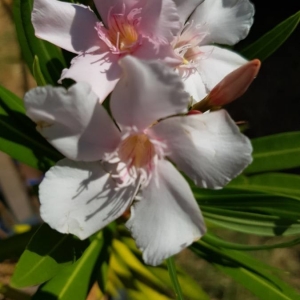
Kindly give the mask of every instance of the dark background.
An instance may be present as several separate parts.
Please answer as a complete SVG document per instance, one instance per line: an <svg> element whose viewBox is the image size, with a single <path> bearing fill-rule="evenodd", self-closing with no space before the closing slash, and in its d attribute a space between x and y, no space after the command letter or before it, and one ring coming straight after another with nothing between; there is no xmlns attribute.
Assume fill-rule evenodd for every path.
<svg viewBox="0 0 300 300"><path fill-rule="evenodd" d="M245 95L226 107L235 121L247 121L248 129L244 132L250 137L257 137L282 132L300 130L300 25L283 45L279 49L263 62L260 72ZM250 32L245 41L241 41L235 48L238 51L243 47L255 41L265 33L290 16L296 13L300 8L300 0L287 0L283 1L265 0L252 0L255 6L256 10L254 22Z"/></svg>

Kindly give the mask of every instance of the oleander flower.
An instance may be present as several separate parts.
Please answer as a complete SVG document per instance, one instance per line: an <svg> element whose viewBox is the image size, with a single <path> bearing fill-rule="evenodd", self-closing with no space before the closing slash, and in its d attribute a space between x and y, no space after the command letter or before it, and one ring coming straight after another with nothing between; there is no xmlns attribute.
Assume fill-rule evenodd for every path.
<svg viewBox="0 0 300 300"><path fill-rule="evenodd" d="M142 59L159 59L170 64L178 64L178 60L170 43L178 33L180 24L176 6L172 0L94 0L94 2L102 21L98 19L95 13L87 6L63 2L55 0L35 0L32 15L32 21L36 36L52 43L66 50L78 54L72 61L69 69L64 69L59 82L66 78L89 83L102 102L113 89L120 77L121 71L117 61L125 55L130 54Z"/></svg>
<svg viewBox="0 0 300 300"><path fill-rule="evenodd" d="M188 115L187 106L189 95L185 92L181 78L172 70L155 61L141 61L129 55L119 60L124 73L110 97L110 109L114 122L109 116L107 112L99 102L97 97L86 83L78 83L66 90L62 88L40 87L28 92L24 98L28 116L37 123L37 128L47 140L67 157L47 172L40 186L41 217L53 228L63 233L72 233L82 239L86 238L120 216L131 206L131 215L126 225L142 251L145 262L152 265L157 265L201 237L206 231L203 218L189 185L175 166L193 180L198 186L206 188L221 188L244 169L252 161L251 154L252 148L250 142L239 130L224 109L209 113Z"/></svg>
<svg viewBox="0 0 300 300"><path fill-rule="evenodd" d="M184 81L186 89L193 98L194 102L198 102L202 99L228 74L247 62L244 58L231 51L212 44L219 44L234 45L242 39L246 37L253 23L254 7L248 0L174 0L177 5L182 27L181 32L173 42L174 48L177 53L181 58L182 62L178 70Z"/></svg>

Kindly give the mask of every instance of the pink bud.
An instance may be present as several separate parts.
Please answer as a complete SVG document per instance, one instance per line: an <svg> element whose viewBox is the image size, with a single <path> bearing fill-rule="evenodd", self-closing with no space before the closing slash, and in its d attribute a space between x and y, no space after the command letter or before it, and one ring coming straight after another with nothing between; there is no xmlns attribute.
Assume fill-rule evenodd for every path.
<svg viewBox="0 0 300 300"><path fill-rule="evenodd" d="M188 115L201 114L202 114L202 112L198 110L191 110L186 114Z"/></svg>
<svg viewBox="0 0 300 300"><path fill-rule="evenodd" d="M213 88L208 97L209 106L222 106L227 104L235 100L244 94L254 79L257 75L261 65L261 62L257 59L255 59L237 69L229 74L217 85Z"/></svg>

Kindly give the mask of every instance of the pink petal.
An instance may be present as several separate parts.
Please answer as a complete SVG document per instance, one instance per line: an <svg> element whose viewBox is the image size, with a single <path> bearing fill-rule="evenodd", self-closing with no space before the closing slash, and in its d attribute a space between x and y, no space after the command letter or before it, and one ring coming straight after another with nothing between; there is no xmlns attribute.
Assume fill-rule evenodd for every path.
<svg viewBox="0 0 300 300"><path fill-rule="evenodd" d="M166 143L170 159L175 162L178 168L184 172L199 186L206 188L221 188L231 180L238 175L251 163L252 159L251 155L252 147L248 138L241 134L238 128L224 109L219 111L203 114L195 114L182 117L169 118L152 127L150 134Z"/></svg>
<svg viewBox="0 0 300 300"><path fill-rule="evenodd" d="M143 130L159 119L172 115L186 112L189 99L187 94L184 92L183 85L178 75L171 69L158 62L150 61L142 61L130 56L126 56L120 62L123 71L123 75L112 94L110 103L112 114L116 121L120 127L135 127L140 130Z"/></svg>
<svg viewBox="0 0 300 300"><path fill-rule="evenodd" d="M117 14L122 12L123 10L124 4L125 6L125 13L127 13L131 11L133 7L135 7L139 2L139 0L94 0L95 5L101 17L103 23L106 25L108 24L107 19L110 10L112 9L112 13Z"/></svg>
<svg viewBox="0 0 300 300"><path fill-rule="evenodd" d="M160 44L167 44L173 40L175 36L179 33L181 26L178 15L176 6L172 0L158 0L154 1L142 0L138 3L141 3L142 10L141 15L140 31L143 35Z"/></svg>
<svg viewBox="0 0 300 300"><path fill-rule="evenodd" d="M119 57L109 52L104 53L94 52L96 53L83 54L76 57L72 60L70 69L64 69L61 77L60 81L66 78L70 78L78 82L81 81L90 84L94 92L99 98L100 102L103 102L107 96L111 93L119 79L121 74L121 69L117 63Z"/></svg>
<svg viewBox="0 0 300 300"><path fill-rule="evenodd" d="M199 60L197 68L201 76L202 80L205 85L208 93L227 75L241 66L247 63L247 60L242 57L234 52L229 50L218 47L210 46L202 46L198 48L203 52L204 58Z"/></svg>
<svg viewBox="0 0 300 300"><path fill-rule="evenodd" d="M104 45L100 40L95 29L94 28L98 20L95 14L87 6L72 4L54 0L35 0L32 15L32 21L35 31L36 36L40 38L48 41L64 49L74 53L78 53L85 52L92 49L95 50L100 48L100 46Z"/></svg>
<svg viewBox="0 0 300 300"><path fill-rule="evenodd" d="M200 44L203 45L214 43L231 45L235 44L246 37L253 23L254 7L250 1L246 0L207 0L197 7L197 8L189 20L194 20L196 24L203 24L209 33Z"/></svg>
<svg viewBox="0 0 300 300"><path fill-rule="evenodd" d="M168 65L168 66L175 67L181 64L182 60L174 51L174 49L172 45L168 44L164 45L160 45L157 49L157 45L148 39L147 38L143 38L142 40L142 44L132 53L133 56L144 60L153 60L155 59L160 60L164 63Z"/></svg>
<svg viewBox="0 0 300 300"><path fill-rule="evenodd" d="M74 160L94 161L102 159L103 155L107 152L113 152L118 145L120 140L120 134L113 122L110 118L106 111L99 102L97 97L92 91L89 85L82 83L74 84L67 92L64 88L54 88L49 86L36 88L27 93L24 100L27 114L33 121L37 123L39 131L51 144L67 157Z"/></svg>
<svg viewBox="0 0 300 300"><path fill-rule="evenodd" d="M84 239L101 229L124 213L131 203L136 193L136 186L132 185L125 188L120 188L116 185L116 181L112 178L107 170L104 170L99 162L92 163L76 162L64 159L60 161L46 173L45 177L39 188L39 194L41 205L40 211L42 219L54 229L62 233L70 233Z"/></svg>
<svg viewBox="0 0 300 300"><path fill-rule="evenodd" d="M202 215L189 186L182 176L169 161L163 160L157 164L157 176L153 177L148 186L142 190L139 196L139 201L135 202L131 208L131 216L126 225L131 232L136 241L137 246L143 251L143 258L146 263L155 266L160 264L165 259L179 252L205 234L206 229Z"/></svg>

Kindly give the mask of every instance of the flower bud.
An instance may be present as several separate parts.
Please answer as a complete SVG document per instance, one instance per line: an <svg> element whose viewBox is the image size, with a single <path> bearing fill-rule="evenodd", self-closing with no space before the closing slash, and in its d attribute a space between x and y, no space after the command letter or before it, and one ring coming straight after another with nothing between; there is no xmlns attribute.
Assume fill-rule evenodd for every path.
<svg viewBox="0 0 300 300"><path fill-rule="evenodd" d="M220 82L214 87L208 96L201 101L194 105L192 109L195 110L206 111L204 110L212 109L215 107L220 107L230 103L238 98L244 94L249 87L252 82L257 75L261 65L261 63L258 59L254 59L241 67L230 73Z"/></svg>

